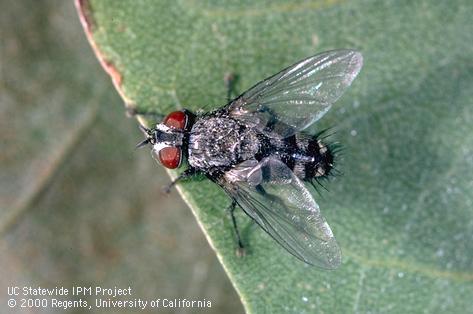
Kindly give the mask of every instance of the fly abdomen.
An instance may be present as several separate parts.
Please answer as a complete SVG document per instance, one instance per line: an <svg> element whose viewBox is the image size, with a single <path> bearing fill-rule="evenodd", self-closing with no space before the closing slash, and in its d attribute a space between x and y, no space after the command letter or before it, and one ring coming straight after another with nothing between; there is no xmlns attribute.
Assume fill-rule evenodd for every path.
<svg viewBox="0 0 473 314"><path fill-rule="evenodd" d="M301 133L299 133L284 140L286 144L286 150L285 158L282 159L297 177L305 181L309 181L315 178L328 176L333 167L333 154L329 147L325 144L316 136L311 136Z"/></svg>

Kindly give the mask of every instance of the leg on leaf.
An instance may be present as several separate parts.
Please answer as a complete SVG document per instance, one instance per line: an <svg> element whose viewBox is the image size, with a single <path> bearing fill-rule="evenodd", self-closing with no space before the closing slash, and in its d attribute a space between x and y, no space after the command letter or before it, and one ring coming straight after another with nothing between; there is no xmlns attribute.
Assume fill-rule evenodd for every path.
<svg viewBox="0 0 473 314"><path fill-rule="evenodd" d="M241 238L240 234L236 220L234 213L235 209L237 204L235 200L233 200L232 203L229 208L230 213L234 230L236 235L238 248L236 252L238 256L244 256L245 253L243 244Z"/></svg>

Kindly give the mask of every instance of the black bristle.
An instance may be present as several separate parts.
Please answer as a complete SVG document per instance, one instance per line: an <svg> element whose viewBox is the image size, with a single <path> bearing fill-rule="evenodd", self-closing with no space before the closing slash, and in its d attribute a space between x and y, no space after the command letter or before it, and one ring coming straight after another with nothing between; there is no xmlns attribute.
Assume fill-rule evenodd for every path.
<svg viewBox="0 0 473 314"><path fill-rule="evenodd" d="M326 178L325 177L321 177L319 178L315 177L314 179L318 185L319 185L325 190L328 192L329 191L321 182L322 178Z"/></svg>

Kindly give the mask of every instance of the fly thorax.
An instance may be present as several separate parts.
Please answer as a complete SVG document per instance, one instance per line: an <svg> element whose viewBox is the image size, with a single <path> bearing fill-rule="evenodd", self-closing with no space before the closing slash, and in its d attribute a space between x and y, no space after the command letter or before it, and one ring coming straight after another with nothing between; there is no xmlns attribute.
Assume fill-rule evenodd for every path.
<svg viewBox="0 0 473 314"><path fill-rule="evenodd" d="M235 119L224 117L205 117L196 121L192 128L189 139L189 164L193 167L201 169L207 169L215 167L230 167L244 160L251 159L258 151L260 145L256 133L239 123Z"/></svg>

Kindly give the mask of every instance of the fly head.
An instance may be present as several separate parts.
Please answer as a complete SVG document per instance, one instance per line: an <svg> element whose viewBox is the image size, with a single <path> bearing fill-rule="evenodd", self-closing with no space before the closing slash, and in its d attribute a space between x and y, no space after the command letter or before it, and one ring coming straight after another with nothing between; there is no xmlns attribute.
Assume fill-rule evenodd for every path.
<svg viewBox="0 0 473 314"><path fill-rule="evenodd" d="M153 158L166 168L173 169L177 168L181 165L183 158L182 147L184 143L184 139L187 125L189 119L187 113L182 111L176 111L169 114L164 118L163 122L150 129L140 126L141 131L143 132L146 138L136 146L138 147L142 147L150 144L152 148L152 154Z"/></svg>

